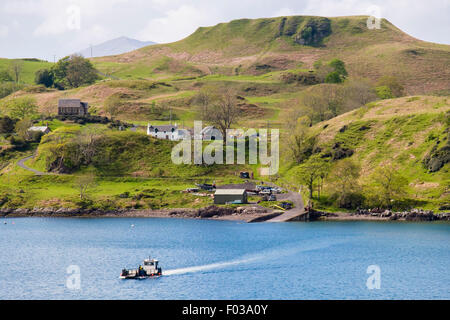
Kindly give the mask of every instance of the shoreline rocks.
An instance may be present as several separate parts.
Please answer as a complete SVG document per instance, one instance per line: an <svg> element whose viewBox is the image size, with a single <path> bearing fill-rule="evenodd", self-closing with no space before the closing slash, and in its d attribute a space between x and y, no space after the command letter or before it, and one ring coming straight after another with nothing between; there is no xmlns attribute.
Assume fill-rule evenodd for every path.
<svg viewBox="0 0 450 320"><path fill-rule="evenodd" d="M384 210L376 208L377 209L358 209L353 215L360 215L384 218L391 220L419 221L450 221L450 212L439 213L435 213L431 210L413 209L409 211L405 211L397 212L389 210Z"/></svg>
<svg viewBox="0 0 450 320"><path fill-rule="evenodd" d="M144 209L123 209L111 210L89 209L61 208L22 208L12 209L4 208L0 209L0 217L63 217L163 217L186 218L209 219L227 219L252 218L256 216L264 214L268 212L267 208L257 207L242 207L232 208L224 207L210 206L198 209L183 208L177 209L162 209L158 210Z"/></svg>
<svg viewBox="0 0 450 320"><path fill-rule="evenodd" d="M271 212L269 209L257 206L225 207L210 206L198 209L181 208L179 209L162 209L158 210L144 209L123 209L111 210L89 209L61 208L20 208L12 209L4 208L0 209L0 217L87 217L156 217L179 218L204 219L235 220L243 220L255 222L264 221ZM325 220L371 220L394 221L450 221L450 212L436 213L430 210L414 209L402 212L395 212L390 210L372 209L359 209L353 213L332 213L314 210L310 211L308 221Z"/></svg>

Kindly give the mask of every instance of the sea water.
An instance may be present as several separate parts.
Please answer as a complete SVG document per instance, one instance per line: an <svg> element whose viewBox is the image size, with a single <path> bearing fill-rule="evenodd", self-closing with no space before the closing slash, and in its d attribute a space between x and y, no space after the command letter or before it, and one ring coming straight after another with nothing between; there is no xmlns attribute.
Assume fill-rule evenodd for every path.
<svg viewBox="0 0 450 320"><path fill-rule="evenodd" d="M360 222L266 223L249 224L240 222L201 220L144 218L11 218L0 220L0 299L450 299L450 223ZM120 280L119 276L123 268L135 268L148 256L159 259L164 274L160 278L141 280Z"/></svg>

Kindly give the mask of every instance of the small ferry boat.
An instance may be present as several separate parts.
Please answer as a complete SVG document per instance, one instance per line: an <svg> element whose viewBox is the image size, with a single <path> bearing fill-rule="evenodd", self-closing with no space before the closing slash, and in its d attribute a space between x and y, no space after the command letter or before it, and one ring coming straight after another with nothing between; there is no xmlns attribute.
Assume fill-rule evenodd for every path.
<svg viewBox="0 0 450 320"><path fill-rule="evenodd" d="M144 279L149 278L158 277L162 275L162 269L158 265L159 261L155 259L149 259L144 259L143 265L139 265L138 269L123 269L120 278L123 279Z"/></svg>

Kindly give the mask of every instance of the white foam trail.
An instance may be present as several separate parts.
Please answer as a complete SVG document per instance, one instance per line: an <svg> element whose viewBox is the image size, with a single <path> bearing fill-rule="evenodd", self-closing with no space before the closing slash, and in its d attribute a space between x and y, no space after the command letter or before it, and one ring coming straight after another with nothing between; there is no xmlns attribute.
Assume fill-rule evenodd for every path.
<svg viewBox="0 0 450 320"><path fill-rule="evenodd" d="M205 271L223 268L231 266L253 262L261 260L273 259L273 258L282 256L291 255L296 253L303 252L325 248L343 241L328 241L325 243L316 242L309 246L305 247L305 243L301 243L302 247L286 248L279 248L273 249L263 252L239 259L225 262L221 262L198 266L174 269L165 271L163 271L163 275L175 275Z"/></svg>
<svg viewBox="0 0 450 320"><path fill-rule="evenodd" d="M189 273L197 272L202 271L206 271L214 269L222 268L235 265L246 263L256 260L258 259L254 258L252 259L244 259L232 261L215 263L206 265L198 266L183 268L175 269L171 270L163 271L163 275L173 275Z"/></svg>

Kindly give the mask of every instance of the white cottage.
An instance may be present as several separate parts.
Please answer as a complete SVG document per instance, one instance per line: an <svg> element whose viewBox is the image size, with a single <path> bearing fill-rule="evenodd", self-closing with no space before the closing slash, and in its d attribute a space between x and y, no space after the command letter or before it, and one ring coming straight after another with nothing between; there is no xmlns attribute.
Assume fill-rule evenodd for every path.
<svg viewBox="0 0 450 320"><path fill-rule="evenodd" d="M48 126L33 126L28 129L29 132L43 132L41 133L46 134L50 133L51 130L50 129Z"/></svg>
<svg viewBox="0 0 450 320"><path fill-rule="evenodd" d="M147 133L148 135L159 139L163 139L167 140L176 141L182 140L187 138L190 136L190 132L188 130L184 129L178 129L177 125L161 125L159 126L148 124L147 129Z"/></svg>

